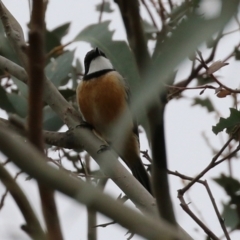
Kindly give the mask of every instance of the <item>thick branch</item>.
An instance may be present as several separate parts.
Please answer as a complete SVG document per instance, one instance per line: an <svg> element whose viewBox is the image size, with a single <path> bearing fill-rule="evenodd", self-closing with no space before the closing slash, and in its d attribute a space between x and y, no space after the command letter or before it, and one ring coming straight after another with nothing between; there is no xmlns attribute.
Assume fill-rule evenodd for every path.
<svg viewBox="0 0 240 240"><path fill-rule="evenodd" d="M142 20L139 11L139 2L136 0L129 1L119 0L115 0L115 1L118 5L120 9L122 17L125 27L129 44L134 54L136 62L138 66L139 71L142 76L144 75L146 68L146 64L148 64L150 60L150 56L147 48L147 44L142 24Z"/></svg>
<svg viewBox="0 0 240 240"><path fill-rule="evenodd" d="M27 224L26 226L23 226L24 231L32 238L36 240L42 240L46 239L46 235L42 229L40 224L28 200L23 192L16 182L11 176L5 168L0 164L0 178L2 182L6 187L12 196L19 208L24 217Z"/></svg>
<svg viewBox="0 0 240 240"><path fill-rule="evenodd" d="M60 170L58 170L46 164L43 155L38 151L29 143L23 142L15 138L14 134L11 130L0 127L0 138L5 140L0 142L0 148L3 152L6 155L19 167L31 176L35 178L40 182L69 196L79 202L85 204L89 207L104 214L112 219L117 221L123 226L135 233L139 234L148 239L159 239L159 236L166 240L175 237L179 239L186 239L186 236L182 238L180 233L170 225L162 221L151 218L150 219L146 213L144 216L114 200L89 184L71 177L66 173Z"/></svg>
<svg viewBox="0 0 240 240"><path fill-rule="evenodd" d="M79 141L74 134L72 130L68 130L67 132L59 132L47 131L43 131L43 136L45 144L51 145L63 148L72 149L82 149L83 147ZM7 127L13 130L20 135L24 137L27 137L28 133L27 132L27 127L22 119L17 116L13 115L10 115L8 120L1 118L0 119L0 124L4 124Z"/></svg>
<svg viewBox="0 0 240 240"><path fill-rule="evenodd" d="M44 77L45 58L44 45L45 23L45 6L43 0L33 1L31 21L30 22L29 40L28 57L28 66L29 80L28 84L29 88L29 99L28 129L28 138L39 151L43 152L43 143L42 128L43 114L42 110L43 106ZM48 235L49 240L59 239L58 240L63 239L60 226L57 209L54 197L54 192L40 182L38 184L42 207L42 209L47 229Z"/></svg>
<svg viewBox="0 0 240 240"><path fill-rule="evenodd" d="M160 105L160 104L154 106L150 108L148 112L148 117L150 125L151 133L152 150L153 166L152 172L153 180L153 185L160 215L161 217L176 226L176 220L174 214L170 192L168 179L167 168L167 162L166 145L164 129L164 104Z"/></svg>
<svg viewBox="0 0 240 240"><path fill-rule="evenodd" d="M29 107L28 122L28 126L29 140L41 151L43 151L42 123L43 119L43 114L42 110L43 106L43 100L44 74L45 61L44 50L44 41L43 39L45 30L44 13L44 5L42 0L38 1L33 1L32 17L31 18L29 36L29 45L28 49L29 65L28 70L29 76L29 80L28 84L29 88L29 101L28 105Z"/></svg>

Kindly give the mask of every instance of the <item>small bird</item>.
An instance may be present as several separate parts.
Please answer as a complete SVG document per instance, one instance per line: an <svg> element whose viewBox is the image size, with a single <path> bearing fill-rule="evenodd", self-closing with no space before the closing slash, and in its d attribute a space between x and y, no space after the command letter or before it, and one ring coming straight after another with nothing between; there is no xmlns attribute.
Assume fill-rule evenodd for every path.
<svg viewBox="0 0 240 240"><path fill-rule="evenodd" d="M95 48L87 53L84 60L85 70L84 75L77 88L76 93L78 106L84 121L92 127L98 136L106 141L123 160L130 169L137 180L152 194L149 176L142 163L140 156L139 144L138 127L132 116L129 107L129 90L124 79L114 68L111 62L99 48ZM114 135L114 125L124 113L127 119L126 132L124 139L123 144L119 144L118 137Z"/></svg>

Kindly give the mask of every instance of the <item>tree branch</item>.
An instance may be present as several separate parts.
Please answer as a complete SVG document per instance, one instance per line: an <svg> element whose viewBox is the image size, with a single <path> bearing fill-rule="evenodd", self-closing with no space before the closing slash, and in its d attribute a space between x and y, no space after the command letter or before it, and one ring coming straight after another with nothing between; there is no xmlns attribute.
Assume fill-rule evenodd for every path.
<svg viewBox="0 0 240 240"><path fill-rule="evenodd" d="M74 134L72 130L67 130L69 131L63 132L43 131L43 135L44 141L46 144L69 149L75 149L82 150L83 147L79 141ZM9 120L4 119L0 117L0 124L4 124L7 127L14 130L16 133L24 137L27 137L27 127L24 122L21 118L15 115L9 115Z"/></svg>
<svg viewBox="0 0 240 240"><path fill-rule="evenodd" d="M151 107L148 112L148 117L150 125L151 132L152 152L153 163L152 174L152 179L159 211L160 216L161 216L173 225L177 225L172 204L168 179L167 168L167 159L165 138L164 127L164 112L165 104L161 102L162 106L161 108L159 104Z"/></svg>
<svg viewBox="0 0 240 240"><path fill-rule="evenodd" d="M27 224L27 225L22 226L22 229L33 239L37 240L41 240L46 239L46 236L29 202L25 195L14 179L11 176L5 168L0 164L0 178L2 182L6 187L12 196L19 208Z"/></svg>
<svg viewBox="0 0 240 240"><path fill-rule="evenodd" d="M102 213L121 224L123 226L138 234L148 239L159 239L159 235L166 240L171 239L174 237L180 239L188 239L186 236L182 237L183 235L175 228L163 221L148 217L150 215L146 214L144 216L114 200L89 184L71 177L66 173L64 171L58 170L46 164L43 155L38 151L28 142L23 142L15 137L13 132L0 126L0 139L4 139L4 141L0 141L0 148L4 154L8 156L15 164L31 176L35 178L40 182L69 196L77 201L86 205Z"/></svg>
<svg viewBox="0 0 240 240"><path fill-rule="evenodd" d="M45 28L45 5L43 0L33 1L29 35L28 60L28 66L29 80L28 84L29 88L28 109L29 112L28 117L28 138L39 151L44 152L42 129L43 114L42 110L43 106L44 76L45 60L44 42ZM38 182L38 185L40 196L43 214L45 221L49 240L53 240L55 239L62 240L63 238L61 231L57 209L54 197L54 193L52 189L50 190L48 186Z"/></svg>
<svg viewBox="0 0 240 240"><path fill-rule="evenodd" d="M139 3L137 0L129 1L119 0L115 0L119 7L125 27L129 44L134 54L136 62L138 66L138 69L142 77L145 73L146 67L146 65L150 63L150 56L148 51L144 32L143 30L141 17L139 11Z"/></svg>

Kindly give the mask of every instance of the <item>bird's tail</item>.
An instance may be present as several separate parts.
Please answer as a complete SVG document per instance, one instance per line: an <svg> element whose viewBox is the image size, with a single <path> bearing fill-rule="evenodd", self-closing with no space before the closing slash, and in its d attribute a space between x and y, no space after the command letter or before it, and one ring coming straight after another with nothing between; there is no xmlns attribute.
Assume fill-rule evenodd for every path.
<svg viewBox="0 0 240 240"><path fill-rule="evenodd" d="M115 150L131 170L133 175L145 188L149 193L153 195L150 182L150 178L146 170L143 165L143 164L139 155L139 144L137 136L135 134L131 133L126 139L124 143L125 146L121 146L116 144L116 143L112 145Z"/></svg>
<svg viewBox="0 0 240 240"><path fill-rule="evenodd" d="M135 161L134 165L131 166L131 170L133 175L145 188L151 195L152 193L151 185L150 183L150 179L148 174L141 161L140 156L138 161Z"/></svg>

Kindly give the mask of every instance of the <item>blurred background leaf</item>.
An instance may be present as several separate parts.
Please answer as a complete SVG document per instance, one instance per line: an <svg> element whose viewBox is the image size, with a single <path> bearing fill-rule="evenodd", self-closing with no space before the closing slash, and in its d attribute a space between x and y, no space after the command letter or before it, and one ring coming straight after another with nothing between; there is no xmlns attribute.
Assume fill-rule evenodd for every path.
<svg viewBox="0 0 240 240"><path fill-rule="evenodd" d="M45 69L45 73L49 80L57 87L64 85L65 85L70 78L71 76L72 65L74 57L74 51L68 51L56 58L51 60L51 62L47 65Z"/></svg>
<svg viewBox="0 0 240 240"><path fill-rule="evenodd" d="M49 106L45 106L43 109L43 116L44 114L43 121L43 128L44 130L53 131L58 131L64 124L60 118L58 116Z"/></svg>

